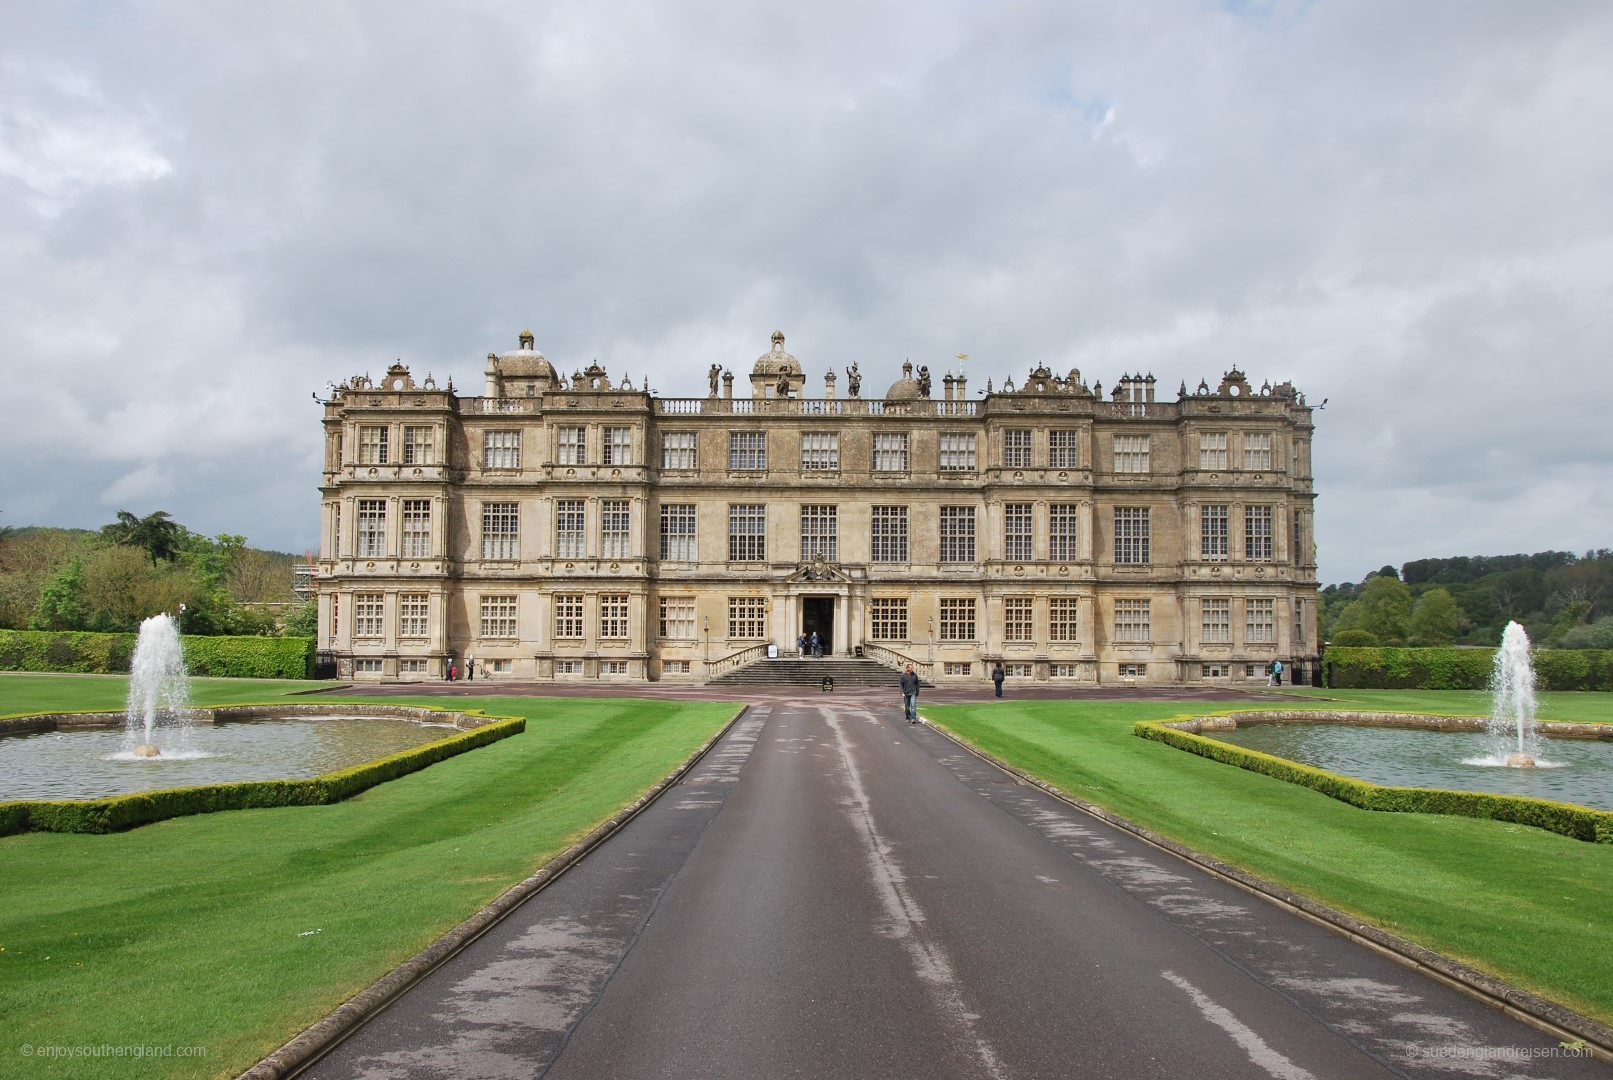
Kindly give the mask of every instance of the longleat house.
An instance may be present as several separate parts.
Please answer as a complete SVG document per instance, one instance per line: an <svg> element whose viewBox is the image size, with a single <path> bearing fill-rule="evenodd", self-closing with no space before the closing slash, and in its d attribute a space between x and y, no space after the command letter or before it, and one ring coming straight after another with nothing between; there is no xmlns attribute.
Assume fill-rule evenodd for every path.
<svg viewBox="0 0 1613 1080"><path fill-rule="evenodd" d="M777 332L736 396L733 373L713 364L705 398L664 398L593 366L566 376L544 357L527 331L515 350L487 356L483 396L463 396L396 363L379 379L355 375L324 399L325 458L318 588L321 656L342 676L365 680L435 680L474 657L477 676L513 680L702 682L782 652L815 633L824 654L915 667L936 685L980 683L999 660L1013 679L1055 685L1260 682L1274 658L1303 680L1318 657L1310 408L1291 384L1253 386L1239 370L1157 401L1153 376L1123 376L1110 389L1040 367L972 397L965 375L904 366L894 384L867 394L855 363L812 386Z"/></svg>

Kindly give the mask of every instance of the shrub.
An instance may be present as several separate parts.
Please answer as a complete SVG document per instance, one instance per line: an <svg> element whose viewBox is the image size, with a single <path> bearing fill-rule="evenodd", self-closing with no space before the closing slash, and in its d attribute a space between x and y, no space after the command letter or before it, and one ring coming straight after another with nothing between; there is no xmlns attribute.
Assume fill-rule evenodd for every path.
<svg viewBox="0 0 1613 1080"><path fill-rule="evenodd" d="M1580 649L1613 650L1613 616L1605 616L1587 625L1573 626L1564 633L1558 643L1559 647L1566 649Z"/></svg>
<svg viewBox="0 0 1613 1080"><path fill-rule="evenodd" d="M310 678L314 654L314 639L295 637L187 637L183 640L188 672L198 676L298 679Z"/></svg>
<svg viewBox="0 0 1613 1080"><path fill-rule="evenodd" d="M1379 645L1378 637L1369 631L1360 629L1345 629L1333 635L1332 645L1340 647L1375 647Z"/></svg>
<svg viewBox="0 0 1613 1080"><path fill-rule="evenodd" d="M1340 689L1389 689L1482 690L1488 686L1494 655L1494 650L1463 648L1358 648L1329 646L1323 662L1327 686ZM1541 650L1531 653L1539 690L1613 690L1613 652L1585 650Z"/></svg>
<svg viewBox="0 0 1613 1080"><path fill-rule="evenodd" d="M121 674L128 673L137 639L131 634L0 630L0 670L16 671ZM296 679L311 678L315 639L295 637L211 637L188 635L182 639L189 673L197 676Z"/></svg>
<svg viewBox="0 0 1613 1080"><path fill-rule="evenodd" d="M1588 842L1613 843L1613 812L1529 797L1463 791L1382 786L1180 730L1155 721L1139 721L1133 734L1218 761L1303 786L1363 809L1387 812L1431 813L1484 818L1535 827Z"/></svg>

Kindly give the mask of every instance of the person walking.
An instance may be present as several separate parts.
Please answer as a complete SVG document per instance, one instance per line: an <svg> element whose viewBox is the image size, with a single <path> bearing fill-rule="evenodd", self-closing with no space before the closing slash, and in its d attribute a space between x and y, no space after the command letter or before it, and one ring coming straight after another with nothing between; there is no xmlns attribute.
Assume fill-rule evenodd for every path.
<svg viewBox="0 0 1613 1080"><path fill-rule="evenodd" d="M1273 685L1279 687L1282 685L1283 666L1280 660L1274 660L1272 667Z"/></svg>
<svg viewBox="0 0 1613 1080"><path fill-rule="evenodd" d="M919 691L920 683L912 664L908 664L905 671L900 678L900 687L904 702L904 713L907 723L912 724L918 722L916 703Z"/></svg>
<svg viewBox="0 0 1613 1080"><path fill-rule="evenodd" d="M991 676L995 690L995 697L999 698L1003 698L1003 684L1006 676L1003 664L999 661L994 664Z"/></svg>
<svg viewBox="0 0 1613 1080"><path fill-rule="evenodd" d="M821 644L819 636L817 632L813 631L810 637L809 644L811 650L811 654L814 658L821 657Z"/></svg>
<svg viewBox="0 0 1613 1080"><path fill-rule="evenodd" d="M798 656L804 659L807 655L807 639L804 633L798 636Z"/></svg>
<svg viewBox="0 0 1613 1080"><path fill-rule="evenodd" d="M473 681L475 676L475 662L474 657L468 655L466 661L466 681Z"/></svg>

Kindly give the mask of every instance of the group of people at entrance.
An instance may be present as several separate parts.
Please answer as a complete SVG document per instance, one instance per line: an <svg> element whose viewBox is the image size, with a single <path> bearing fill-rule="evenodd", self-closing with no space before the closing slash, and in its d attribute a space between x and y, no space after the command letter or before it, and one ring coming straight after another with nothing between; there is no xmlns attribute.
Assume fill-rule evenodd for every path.
<svg viewBox="0 0 1613 1080"><path fill-rule="evenodd" d="M456 664L451 661L444 675L446 681L455 681L462 677L467 681L473 681L475 676L475 658L467 655L463 672Z"/></svg>
<svg viewBox="0 0 1613 1080"><path fill-rule="evenodd" d="M798 637L798 652L801 657L822 657L822 642L817 632L813 631L810 635L803 634Z"/></svg>

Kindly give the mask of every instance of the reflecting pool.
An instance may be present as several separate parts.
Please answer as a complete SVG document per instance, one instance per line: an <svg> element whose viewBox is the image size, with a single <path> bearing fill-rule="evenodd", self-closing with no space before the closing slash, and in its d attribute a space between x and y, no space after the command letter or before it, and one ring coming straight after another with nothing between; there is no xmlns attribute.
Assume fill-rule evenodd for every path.
<svg viewBox="0 0 1613 1080"><path fill-rule="evenodd" d="M1419 730L1318 723L1240 723L1235 731L1203 731L1204 736L1386 786L1456 789L1537 797L1613 811L1613 747L1604 741L1577 739L1542 739L1536 769L1507 768L1497 757L1494 737L1488 733Z"/></svg>
<svg viewBox="0 0 1613 1080"><path fill-rule="evenodd" d="M0 736L0 801L23 799L86 799L166 788L191 787L220 782L308 778L354 765L456 734L454 726L401 719L332 714L193 724L184 750L153 758L137 758L125 745L124 728L79 729Z"/></svg>

